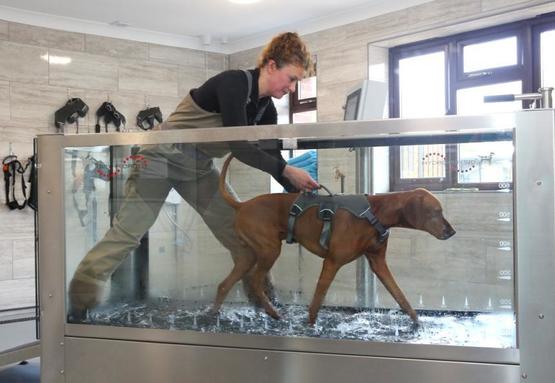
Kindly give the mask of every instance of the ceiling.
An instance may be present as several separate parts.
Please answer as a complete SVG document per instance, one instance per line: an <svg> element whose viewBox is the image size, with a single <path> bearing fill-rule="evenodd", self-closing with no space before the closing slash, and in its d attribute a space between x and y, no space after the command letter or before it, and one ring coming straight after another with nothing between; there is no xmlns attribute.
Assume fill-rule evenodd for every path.
<svg viewBox="0 0 555 383"><path fill-rule="evenodd" d="M261 0L253 4L235 4L227 0L160 0L156 1L134 0L0 0L0 19L45 27L155 43L229 53L262 45L271 36L280 31L293 30L305 34L349 23L427 2L432 0Z"/></svg>

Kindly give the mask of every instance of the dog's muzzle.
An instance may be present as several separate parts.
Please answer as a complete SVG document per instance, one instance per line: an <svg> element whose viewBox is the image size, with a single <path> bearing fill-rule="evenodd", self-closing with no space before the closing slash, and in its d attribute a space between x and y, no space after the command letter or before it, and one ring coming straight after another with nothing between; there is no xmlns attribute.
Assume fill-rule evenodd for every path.
<svg viewBox="0 0 555 383"><path fill-rule="evenodd" d="M443 240L449 239L451 237L456 234L456 231L450 225L444 228L441 238Z"/></svg>

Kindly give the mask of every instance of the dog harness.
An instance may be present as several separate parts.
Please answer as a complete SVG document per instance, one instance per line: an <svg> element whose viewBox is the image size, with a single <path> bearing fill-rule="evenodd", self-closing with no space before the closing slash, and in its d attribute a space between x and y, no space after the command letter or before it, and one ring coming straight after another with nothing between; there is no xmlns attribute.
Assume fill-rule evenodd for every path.
<svg viewBox="0 0 555 383"><path fill-rule="evenodd" d="M389 231L385 226L381 224L377 218L371 211L371 207L366 194L362 195L330 195L325 196L311 193L301 193L291 206L289 214L286 242L291 243L295 242L293 233L296 219L311 207L318 206L318 218L323 221L323 226L319 242L323 248L328 249L329 237L330 239L333 218L337 209L345 209L359 219L366 219L375 228L378 233L378 239L380 243L385 241L389 235Z"/></svg>
<svg viewBox="0 0 555 383"><path fill-rule="evenodd" d="M24 175L30 163L29 161L24 167L15 155L10 155L2 160L5 186L5 192L6 204L10 210L21 209L25 208L27 201L27 194L26 192L27 188ZM15 190L18 174L20 177L21 188L23 197L23 202L19 203L16 198L16 194Z"/></svg>

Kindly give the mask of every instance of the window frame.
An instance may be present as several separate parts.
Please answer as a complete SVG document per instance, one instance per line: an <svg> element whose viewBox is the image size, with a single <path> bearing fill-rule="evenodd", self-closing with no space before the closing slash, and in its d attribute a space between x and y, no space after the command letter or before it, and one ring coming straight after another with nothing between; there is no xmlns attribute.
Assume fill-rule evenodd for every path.
<svg viewBox="0 0 555 383"><path fill-rule="evenodd" d="M406 58L441 51L445 52L446 61L445 98L445 115L457 115L456 99L458 90L468 88L513 81L522 81L522 93L536 92L540 85L540 36L542 32L555 29L555 12L530 19L434 39L394 47L390 49L389 62L390 71L389 80L390 86L389 109L391 118L400 118L399 60ZM422 178L400 179L400 146L392 147L390 151L390 166L393 170L390 175L390 191L406 190L418 187L423 187L433 190L444 190L448 188L476 188L480 190L498 190L498 183L458 183L457 169L446 164L458 162L458 144L445 144L445 178ZM517 64L509 66L483 69L474 72L464 73L463 48L468 45L505 38L513 35L517 37Z"/></svg>
<svg viewBox="0 0 555 383"><path fill-rule="evenodd" d="M293 115L299 113L313 111L317 111L317 90L316 93L316 97L308 98L300 100L298 97L299 93L299 87L300 81L297 81L295 87L295 91L289 94L289 123L293 123ZM317 65L316 56L313 56L314 68L314 73L311 77L317 77Z"/></svg>

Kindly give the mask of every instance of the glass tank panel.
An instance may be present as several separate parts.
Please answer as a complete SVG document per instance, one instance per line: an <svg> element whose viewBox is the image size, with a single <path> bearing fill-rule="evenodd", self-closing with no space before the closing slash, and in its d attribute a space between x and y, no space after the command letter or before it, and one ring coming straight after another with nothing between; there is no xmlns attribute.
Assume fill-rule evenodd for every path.
<svg viewBox="0 0 555 383"><path fill-rule="evenodd" d="M68 323L201 332L298 337L423 344L505 348L516 348L513 235L512 141L461 142L459 154L434 159L435 174L446 177L481 153L495 153L499 160L499 176L474 175L487 167L476 166L466 173L471 182L498 182L498 189L461 189L445 183L428 192L398 192L389 188L391 177L403 175L387 164L394 150L409 153L423 144L396 143L392 137L392 145L369 149L371 161L390 171L375 171L370 180L378 198L370 197L371 210L390 232L384 243L376 240L377 227L350 214L345 207L337 207L331 225L329 252L309 244L310 251L297 243L288 244L284 241L269 274L271 278L261 284L280 319L269 317L249 288L251 273L232 284L217 314L213 309L214 300L238 258L253 257L250 245L258 240L265 249L267 237L256 237L261 228L272 231L269 222L288 220L288 210L255 206L252 215L246 214L237 225L253 225L239 242L235 239L234 210L218 195L218 169L222 168L224 158L209 159L204 148L210 144L174 144L135 146L74 147L64 149L66 267ZM360 180L356 170L357 154L372 144L356 143L356 149L339 141L331 149L308 141L299 153L309 159L319 182L333 193L356 194ZM233 159L226 178L242 202L278 189L280 193L270 196L293 202L294 196L283 197L280 186L271 186L270 176ZM315 253L328 257L333 250L335 259L343 263L328 288L314 324L309 324L309 310L324 263ZM392 285L378 258L385 246L385 260L394 279L418 317L418 327L392 295ZM299 216L295 224L311 226L306 234L298 233L301 242L315 233L318 244L323 222L317 216L318 206ZM363 252L347 254L357 230L363 230L370 239ZM435 213L443 216L457 232L453 236L446 227L431 227ZM413 169L423 169L428 158L422 155L406 156ZM375 279L371 266L381 277ZM400 206L395 212L388 210L392 206ZM465 181L453 178L453 184ZM251 272L260 266L251 264Z"/></svg>

